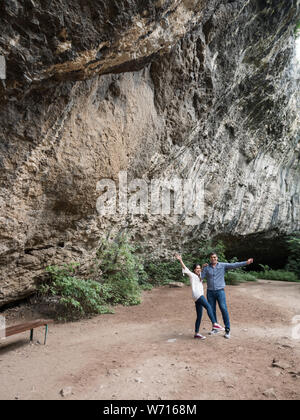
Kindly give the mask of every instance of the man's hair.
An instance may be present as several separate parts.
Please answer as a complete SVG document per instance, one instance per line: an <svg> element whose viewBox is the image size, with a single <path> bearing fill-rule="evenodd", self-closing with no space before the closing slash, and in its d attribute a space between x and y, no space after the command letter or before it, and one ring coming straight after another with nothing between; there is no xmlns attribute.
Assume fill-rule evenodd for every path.
<svg viewBox="0 0 300 420"><path fill-rule="evenodd" d="M216 252L212 252L209 254L209 258L210 257L214 255L218 256Z"/></svg>

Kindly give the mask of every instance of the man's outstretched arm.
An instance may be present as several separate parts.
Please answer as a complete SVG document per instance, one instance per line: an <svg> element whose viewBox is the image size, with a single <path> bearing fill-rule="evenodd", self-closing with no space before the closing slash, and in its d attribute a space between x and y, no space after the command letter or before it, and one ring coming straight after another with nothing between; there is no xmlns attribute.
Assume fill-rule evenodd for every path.
<svg viewBox="0 0 300 420"><path fill-rule="evenodd" d="M225 270L227 270L239 268L250 264L253 263L253 258L251 258L247 260L248 261L233 263L223 263L225 267Z"/></svg>

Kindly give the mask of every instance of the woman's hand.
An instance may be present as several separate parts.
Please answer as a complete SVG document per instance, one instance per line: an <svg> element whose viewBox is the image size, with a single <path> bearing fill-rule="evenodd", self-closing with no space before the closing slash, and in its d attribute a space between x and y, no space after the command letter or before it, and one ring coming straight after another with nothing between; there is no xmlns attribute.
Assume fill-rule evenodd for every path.
<svg viewBox="0 0 300 420"><path fill-rule="evenodd" d="M180 254L176 253L175 256L175 257L180 263L183 269L184 269L186 268L182 260L182 258Z"/></svg>

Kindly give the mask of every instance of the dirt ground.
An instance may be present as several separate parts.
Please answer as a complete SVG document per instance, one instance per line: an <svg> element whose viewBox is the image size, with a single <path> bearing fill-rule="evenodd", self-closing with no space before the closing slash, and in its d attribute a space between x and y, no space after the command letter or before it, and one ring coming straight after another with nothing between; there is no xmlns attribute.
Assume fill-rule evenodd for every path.
<svg viewBox="0 0 300 420"><path fill-rule="evenodd" d="M200 331L208 337L204 342L193 339L195 310L190 287L178 288L163 287L144 292L142 305L134 307L117 307L114 315L103 315L81 322L50 325L47 344L43 345L44 331L42 327L35 330L33 343L29 344L29 331L0 341L0 400L42 400L57 399L86 400L152 400L279 399L299 400L300 393L300 284L265 281L248 283L237 286L227 286L227 298L232 324L232 339L226 340L220 332L218 336L209 337L210 323L205 310ZM1 315L7 315L7 324L13 324L27 315L20 309L17 314L9 310ZM292 319L299 314L298 324L293 324Z"/></svg>

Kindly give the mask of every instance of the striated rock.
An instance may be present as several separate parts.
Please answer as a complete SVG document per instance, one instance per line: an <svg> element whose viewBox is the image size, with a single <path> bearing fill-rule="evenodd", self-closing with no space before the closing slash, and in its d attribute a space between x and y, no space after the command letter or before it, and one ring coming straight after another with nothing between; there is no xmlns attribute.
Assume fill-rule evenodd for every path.
<svg viewBox="0 0 300 420"><path fill-rule="evenodd" d="M299 70L294 61L295 50L294 29L300 13L296 0L205 1L173 0L150 2L134 0L122 1L110 0L59 2L4 0L0 6L0 53L6 60L6 79L0 82L0 306L33 293L46 265L77 261L88 267L94 257L99 238L128 228L135 242L141 243L147 256L167 258L173 255L174 250L198 248L201 241L213 237L225 239L230 248L244 249L264 255L271 245L275 260L282 251L280 237L300 229L299 198L300 194L298 86ZM120 171L127 171L128 182L136 178L149 182L154 179L191 179L195 185L202 178L205 189L204 218L189 226L186 214L156 215L149 211L142 215L122 214L99 216L96 207L98 196L97 183L105 177L118 183Z"/></svg>

